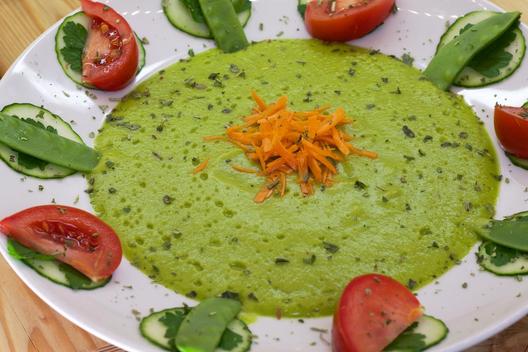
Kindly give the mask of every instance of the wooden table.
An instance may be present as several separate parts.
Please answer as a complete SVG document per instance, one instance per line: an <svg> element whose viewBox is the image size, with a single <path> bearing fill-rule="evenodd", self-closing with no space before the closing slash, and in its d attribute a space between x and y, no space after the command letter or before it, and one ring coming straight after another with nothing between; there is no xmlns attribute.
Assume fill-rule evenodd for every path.
<svg viewBox="0 0 528 352"><path fill-rule="evenodd" d="M37 352L86 352L95 351L107 344L74 325L56 313L26 287L8 266L4 260L0 258L0 352L11 352L32 351ZM69 12L80 5L78 0L0 0L0 77L23 50L42 32ZM522 320L502 333L469 350L469 352L528 352L528 317ZM494 0L494 2L506 9L523 11L524 15L523 20L528 23L528 0Z"/></svg>

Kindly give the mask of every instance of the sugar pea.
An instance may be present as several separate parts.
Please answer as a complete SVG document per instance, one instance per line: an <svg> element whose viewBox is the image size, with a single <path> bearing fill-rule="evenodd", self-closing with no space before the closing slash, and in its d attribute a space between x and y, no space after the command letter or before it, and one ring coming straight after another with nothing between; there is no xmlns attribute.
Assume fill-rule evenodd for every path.
<svg viewBox="0 0 528 352"><path fill-rule="evenodd" d="M440 88L447 91L451 85L462 70L478 52L485 48L498 38L520 19L521 12L510 12L497 14L477 24L470 29L461 34L456 38L440 49L422 74Z"/></svg>
<svg viewBox="0 0 528 352"><path fill-rule="evenodd" d="M506 218L501 221L497 220L493 220L483 229L479 233L481 236L490 241L503 246L525 252L528 252L528 212L524 212Z"/></svg>
<svg viewBox="0 0 528 352"><path fill-rule="evenodd" d="M205 19L218 47L223 51L228 53L238 51L248 46L248 41L246 37L242 26L235 11L233 4L231 0L199 0L200 5Z"/></svg>
<svg viewBox="0 0 528 352"><path fill-rule="evenodd" d="M41 128L36 127L15 117L0 112L0 142L15 150L48 162L54 164L78 171L88 172L94 169L98 163L99 157L97 152L83 144L75 142Z"/></svg>
<svg viewBox="0 0 528 352"><path fill-rule="evenodd" d="M203 301L190 312L185 318L181 324L175 339L176 346L180 352L213 352L218 345L228 325L237 315L241 309L241 303L235 300L222 298L211 298Z"/></svg>

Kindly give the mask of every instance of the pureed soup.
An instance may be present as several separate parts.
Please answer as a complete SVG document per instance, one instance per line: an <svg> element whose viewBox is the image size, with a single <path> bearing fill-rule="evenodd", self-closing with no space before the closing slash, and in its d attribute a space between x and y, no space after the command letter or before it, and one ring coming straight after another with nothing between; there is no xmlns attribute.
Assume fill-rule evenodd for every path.
<svg viewBox="0 0 528 352"><path fill-rule="evenodd" d="M265 315L316 316L331 314L343 288L354 276L371 272L385 273L414 288L424 285L445 272L467 254L477 238L473 231L492 217L499 186L496 156L482 123L460 97L441 91L422 78L419 71L395 59L359 48L310 40L277 40L254 44L245 50L232 55L210 50L161 71L142 84L114 109L96 140L96 149L102 153L102 161L90 179L92 203L98 214L116 230L122 241L126 257L155 281L182 294L201 299L226 293L240 297L246 311ZM331 187L316 186L314 195L304 197L293 179L284 197L274 196L260 205L252 201L264 182L264 177L233 170L232 165L255 168L239 148L226 141L204 141L204 136L223 135L227 127L242 123L241 118L250 114L254 105L250 94L255 89L266 101L272 102L282 95L288 96L290 108L296 111L311 110L324 104L343 108L355 121L345 130L354 137L353 145L380 154L376 161L351 155L338 165L338 173ZM207 159L209 164L201 173L193 174L193 170Z"/></svg>

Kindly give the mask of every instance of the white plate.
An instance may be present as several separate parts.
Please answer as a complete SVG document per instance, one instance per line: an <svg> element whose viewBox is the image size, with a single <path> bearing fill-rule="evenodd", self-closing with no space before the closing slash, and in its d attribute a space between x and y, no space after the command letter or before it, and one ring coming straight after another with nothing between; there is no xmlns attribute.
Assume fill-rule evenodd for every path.
<svg viewBox="0 0 528 352"><path fill-rule="evenodd" d="M3 235L0 239L0 251L22 280L46 302L64 316L95 335L128 351L160 351L140 336L134 311L146 316L151 308L157 310L194 302L150 281L147 277L124 260L109 286L93 291L75 292L49 282L24 265L7 256ZM459 351L497 333L528 313L528 281L520 282L512 278L500 278L479 270L472 252L456 267L441 277L438 282L419 290L419 297L427 312L444 320L451 330L447 340L430 351ZM93 144L89 135L101 126L104 116L115 104L110 98L121 97L130 90L110 94L95 92L97 99L78 88L63 73L56 60L54 49L55 24L25 51L0 82L0 106L16 102L28 102L44 106L69 121L86 142ZM496 6L481 0L398 0L399 11L378 30L353 44L378 49L387 54L401 55L409 51L415 59L415 66L423 69L435 51L436 42L445 29L445 24L470 11L480 9L499 10ZM213 46L213 42L190 37L172 27L163 14L159 0L106 0L108 4L122 13L141 37L147 37L151 44L147 45L147 65L137 79L142 80L159 69L187 55L190 47L197 53ZM79 174L56 182L25 178L0 163L0 218L27 207L53 202L76 206L91 211L85 181ZM301 324L297 320L260 318L250 327L257 337L252 351L330 351L328 333L315 332L310 328L331 329L331 318L310 319ZM261 0L254 2L254 11L246 30L249 39L256 41L276 37L282 33L282 38L308 38L296 8L296 0ZM492 124L492 110L495 103L522 105L528 98L528 67L526 63L513 77L499 84L483 89L458 91L481 117L498 149ZM499 151L503 179L497 210L497 217L527 209L528 193L523 192L528 183L528 173L514 168ZM259 30L259 23L264 23L264 31ZM527 27L523 26L524 34L528 35ZM38 190L39 185L45 186L43 191ZM467 289L461 288L467 282Z"/></svg>

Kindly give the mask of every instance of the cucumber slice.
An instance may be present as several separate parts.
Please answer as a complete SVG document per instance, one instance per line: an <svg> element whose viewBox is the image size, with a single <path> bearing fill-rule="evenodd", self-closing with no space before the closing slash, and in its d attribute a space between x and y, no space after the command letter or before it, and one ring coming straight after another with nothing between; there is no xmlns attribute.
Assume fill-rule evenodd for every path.
<svg viewBox="0 0 528 352"><path fill-rule="evenodd" d="M169 351L177 351L174 340L181 324L192 308L184 307L168 309L159 312L155 312L142 319L140 326L140 331L143 336L152 343L160 347ZM246 324L238 319L234 319L227 327L215 352L244 352L249 351L252 343L252 335Z"/></svg>
<svg viewBox="0 0 528 352"><path fill-rule="evenodd" d="M77 84L90 89L96 88L82 81L82 77L81 72L73 70L64 58L60 50L66 46L64 29L67 23L71 22L73 23L82 25L88 31L90 24L90 18L84 14L84 12L80 11L64 19L57 32L55 38L55 51L60 65L67 76ZM146 59L146 52L143 43L135 32L136 41L138 45L139 57L138 69L137 73L139 73L145 65Z"/></svg>
<svg viewBox="0 0 528 352"><path fill-rule="evenodd" d="M506 152L506 155L512 163L513 165L517 166L526 170L528 170L528 160L519 158L511 154Z"/></svg>
<svg viewBox="0 0 528 352"><path fill-rule="evenodd" d="M71 169L42 161L16 151L10 148L4 144L0 143L0 158L10 167L14 170L28 176L44 179L63 178L73 174L77 171ZM63 120L58 116L43 108L31 104L23 103L25 104L16 103L4 107L1 112L24 119L30 119L42 123L43 127L56 129L58 135L79 143L84 143L79 136L71 127L68 123Z"/></svg>
<svg viewBox="0 0 528 352"><path fill-rule="evenodd" d="M505 42L507 46L500 48L495 47L493 43L487 48L478 54L472 62L479 62L487 59L490 55L490 49L495 55L499 50L503 52L502 57L498 57L494 60L489 62L491 65L498 64L504 61L503 65L498 65L494 71L485 75L476 71L471 65L466 66L462 72L457 77L454 84L458 86L470 88L486 86L503 80L512 75L520 66L523 60L526 49L525 39L521 30L515 25L497 40ZM451 25L441 38L437 48L437 52L448 43L459 36L461 31L469 28L466 28L494 16L498 12L486 11L471 12L460 18Z"/></svg>
<svg viewBox="0 0 528 352"><path fill-rule="evenodd" d="M193 36L212 39L213 37L208 26L204 23L195 22L189 10L181 0L163 0L162 5L165 14L171 24L178 29ZM251 15L251 9L249 9L239 13L238 18L243 28L247 23ZM231 0L235 3L240 0Z"/></svg>
<svg viewBox="0 0 528 352"><path fill-rule="evenodd" d="M70 288L76 290L90 290L105 286L109 282L111 278L96 282L92 281L87 277L68 265L56 260L23 259L23 262L42 276L56 283Z"/></svg>
<svg viewBox="0 0 528 352"><path fill-rule="evenodd" d="M399 352L413 352L422 351L440 343L441 341L445 339L449 331L446 325L442 321L431 316L424 315L417 321L413 324L392 342L384 351Z"/></svg>
<svg viewBox="0 0 528 352"><path fill-rule="evenodd" d="M515 276L528 274L528 253L501 246L489 241L484 241L480 246L477 255L477 262L486 270L500 276Z"/></svg>
<svg viewBox="0 0 528 352"><path fill-rule="evenodd" d="M110 278L96 282L93 281L72 267L53 258L53 257L40 254L8 238L8 250L10 255L21 261L36 271L37 273L53 282L70 288L76 290L92 290L106 285L112 279Z"/></svg>

